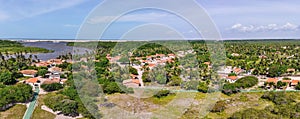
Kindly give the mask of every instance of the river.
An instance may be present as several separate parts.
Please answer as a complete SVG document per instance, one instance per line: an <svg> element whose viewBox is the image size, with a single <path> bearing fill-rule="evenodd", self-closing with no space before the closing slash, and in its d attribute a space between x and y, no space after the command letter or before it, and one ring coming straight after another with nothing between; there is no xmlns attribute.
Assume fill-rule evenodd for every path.
<svg viewBox="0 0 300 119"><path fill-rule="evenodd" d="M56 58L60 55L62 55L66 54L70 52L76 51L76 54L82 54L86 52L86 51L90 51L89 49L85 48L75 47L69 46L68 47L66 42L56 42L47 41L43 41L39 42L21 42L24 46L33 47L37 47L44 48L49 50L53 50L55 52L49 53L36 53L32 55L37 55L37 57L41 60L45 61L51 59ZM27 56L31 55L28 52Z"/></svg>

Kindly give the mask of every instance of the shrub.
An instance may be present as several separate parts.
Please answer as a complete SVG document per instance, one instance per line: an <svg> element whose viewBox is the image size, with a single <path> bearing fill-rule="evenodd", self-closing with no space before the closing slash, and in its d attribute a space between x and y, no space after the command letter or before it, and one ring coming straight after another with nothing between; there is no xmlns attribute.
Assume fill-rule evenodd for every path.
<svg viewBox="0 0 300 119"><path fill-rule="evenodd" d="M154 97L160 98L168 96L170 93L170 91L168 90L161 90L155 94Z"/></svg>
<svg viewBox="0 0 300 119"><path fill-rule="evenodd" d="M51 84L42 84L41 87L42 88L46 91L51 92L51 91L55 91L63 88L63 85L59 83L53 83Z"/></svg>

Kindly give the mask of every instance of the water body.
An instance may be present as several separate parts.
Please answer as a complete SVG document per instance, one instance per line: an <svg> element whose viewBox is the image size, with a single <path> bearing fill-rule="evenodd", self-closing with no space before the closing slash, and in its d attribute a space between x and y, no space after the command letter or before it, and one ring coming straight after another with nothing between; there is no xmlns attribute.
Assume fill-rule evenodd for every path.
<svg viewBox="0 0 300 119"><path fill-rule="evenodd" d="M88 52L92 51L86 48L77 47L67 46L67 43L65 42L58 42L46 41L43 41L39 42L21 42L24 46L35 47L45 48L46 49L55 51L52 53L37 53L32 55L37 55L37 57L41 60L45 61L51 59L56 58L60 55L63 55L71 52L76 51L76 54L82 54L87 52L85 51L90 51ZM31 54L27 54L27 58L29 55Z"/></svg>

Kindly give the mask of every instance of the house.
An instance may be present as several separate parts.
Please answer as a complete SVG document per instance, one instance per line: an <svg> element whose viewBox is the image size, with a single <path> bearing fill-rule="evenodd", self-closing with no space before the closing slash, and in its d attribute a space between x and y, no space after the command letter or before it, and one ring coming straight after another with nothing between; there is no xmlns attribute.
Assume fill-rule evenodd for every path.
<svg viewBox="0 0 300 119"><path fill-rule="evenodd" d="M204 62L204 64L209 66L210 64L210 62Z"/></svg>
<svg viewBox="0 0 300 119"><path fill-rule="evenodd" d="M165 55L163 54L156 54L156 57L159 58L165 57Z"/></svg>
<svg viewBox="0 0 300 119"><path fill-rule="evenodd" d="M268 83L272 83L277 84L278 80L279 79L273 78L269 78L269 80L268 78L266 82Z"/></svg>
<svg viewBox="0 0 300 119"><path fill-rule="evenodd" d="M291 86L295 86L298 85L299 81L300 80L292 80L291 82Z"/></svg>
<svg viewBox="0 0 300 119"><path fill-rule="evenodd" d="M130 74L131 78L134 79L138 79L138 75Z"/></svg>
<svg viewBox="0 0 300 119"><path fill-rule="evenodd" d="M39 84L40 82L38 78L30 78L26 80L25 79L25 83L30 85L34 87L35 86Z"/></svg>
<svg viewBox="0 0 300 119"><path fill-rule="evenodd" d="M38 71L36 70L23 70L19 72L22 73L24 77L36 77Z"/></svg>
<svg viewBox="0 0 300 119"><path fill-rule="evenodd" d="M47 79L43 82L43 84L47 84L60 83L61 79L60 81L60 78L54 78L50 79L51 78Z"/></svg>
<svg viewBox="0 0 300 119"><path fill-rule="evenodd" d="M153 69L156 65L157 64L151 63L149 65L150 70L151 69Z"/></svg>
<svg viewBox="0 0 300 119"><path fill-rule="evenodd" d="M168 57L174 59L176 57L175 54L168 54Z"/></svg>
<svg viewBox="0 0 300 119"><path fill-rule="evenodd" d="M57 67L54 67L50 68L47 70L54 74L60 74L62 72L62 68Z"/></svg>
<svg viewBox="0 0 300 119"><path fill-rule="evenodd" d="M227 81L230 83L235 83L233 82L237 81L238 77L236 76L229 76L226 78L226 82Z"/></svg>
<svg viewBox="0 0 300 119"><path fill-rule="evenodd" d="M295 69L291 68L287 69L287 72L290 73L294 73L295 71Z"/></svg>
<svg viewBox="0 0 300 119"><path fill-rule="evenodd" d="M236 74L239 74L243 72L244 71L240 68L234 68L233 72Z"/></svg>
<svg viewBox="0 0 300 119"><path fill-rule="evenodd" d="M135 88L140 86L140 84L139 80L135 79L128 79L130 80L125 80L123 81L123 85L125 85L127 87Z"/></svg>
<svg viewBox="0 0 300 119"><path fill-rule="evenodd" d="M63 63L64 62L60 59L51 59L47 61L53 65L59 65Z"/></svg>
<svg viewBox="0 0 300 119"><path fill-rule="evenodd" d="M240 56L240 54L236 53L232 53L231 56L236 57Z"/></svg>
<svg viewBox="0 0 300 119"><path fill-rule="evenodd" d="M49 67L50 65L50 63L43 61L41 62L40 62L33 64L37 67Z"/></svg>
<svg viewBox="0 0 300 119"><path fill-rule="evenodd" d="M288 83L286 84L290 85L291 81L292 80L280 80L284 83Z"/></svg>

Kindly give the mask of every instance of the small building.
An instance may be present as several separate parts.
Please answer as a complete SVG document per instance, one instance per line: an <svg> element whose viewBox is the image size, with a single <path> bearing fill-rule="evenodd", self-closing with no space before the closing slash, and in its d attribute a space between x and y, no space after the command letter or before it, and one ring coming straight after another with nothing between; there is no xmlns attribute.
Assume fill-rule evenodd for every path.
<svg viewBox="0 0 300 119"><path fill-rule="evenodd" d="M292 80L291 82L291 86L297 86L299 82L299 80Z"/></svg>
<svg viewBox="0 0 300 119"><path fill-rule="evenodd" d="M230 83L235 83L237 81L238 77L236 76L229 76L226 78L226 82L227 81Z"/></svg>
<svg viewBox="0 0 300 119"><path fill-rule="evenodd" d="M53 65L59 65L63 63L64 62L60 59L51 59L47 61Z"/></svg>
<svg viewBox="0 0 300 119"><path fill-rule="evenodd" d="M296 70L292 68L288 68L290 69L287 69L287 73L294 73Z"/></svg>
<svg viewBox="0 0 300 119"><path fill-rule="evenodd" d="M33 64L37 67L48 67L52 64L51 63L43 61Z"/></svg>
<svg viewBox="0 0 300 119"><path fill-rule="evenodd" d="M291 81L292 80L281 80L282 82L288 84L286 85L290 85Z"/></svg>
<svg viewBox="0 0 300 119"><path fill-rule="evenodd" d="M239 74L243 72L244 71L240 68L234 68L233 72L236 74Z"/></svg>
<svg viewBox="0 0 300 119"><path fill-rule="evenodd" d="M23 70L19 72L22 73L24 77L36 77L38 71L36 70Z"/></svg>
<svg viewBox="0 0 300 119"><path fill-rule="evenodd" d="M54 78L50 79L51 78L47 79L43 82L43 84L47 84L60 83L61 79L60 81L60 78Z"/></svg>
<svg viewBox="0 0 300 119"><path fill-rule="evenodd" d="M269 78L269 80L268 78L266 82L268 83L272 83L277 84L278 80L279 79L273 78Z"/></svg>
<svg viewBox="0 0 300 119"><path fill-rule="evenodd" d="M174 54L168 54L168 57L171 58L175 58L177 56Z"/></svg>
<svg viewBox="0 0 300 119"><path fill-rule="evenodd" d="M135 88L141 86L140 82L138 81L140 80L134 79L128 79L130 80L125 80L123 81L123 85L125 85L127 87Z"/></svg>
<svg viewBox="0 0 300 119"><path fill-rule="evenodd" d="M25 79L25 83L30 85L34 87L35 86L39 85L40 82L38 78L30 78L26 80Z"/></svg>
<svg viewBox="0 0 300 119"><path fill-rule="evenodd" d="M54 67L50 68L47 70L54 74L60 74L62 72L62 68L57 67Z"/></svg>

